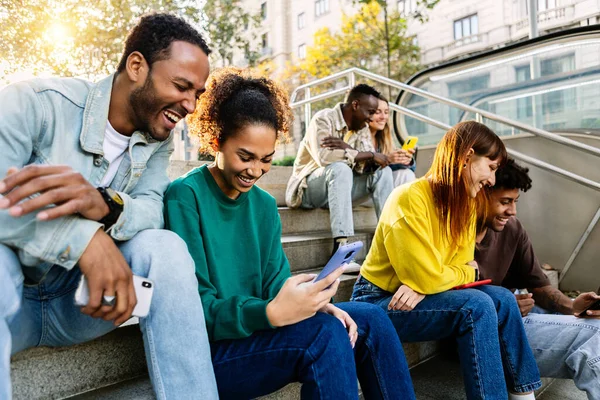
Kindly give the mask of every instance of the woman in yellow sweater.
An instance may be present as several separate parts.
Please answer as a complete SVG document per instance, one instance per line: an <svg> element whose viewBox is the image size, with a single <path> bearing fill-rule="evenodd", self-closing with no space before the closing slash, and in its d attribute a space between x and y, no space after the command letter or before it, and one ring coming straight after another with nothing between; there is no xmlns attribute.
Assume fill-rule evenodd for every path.
<svg viewBox="0 0 600 400"><path fill-rule="evenodd" d="M402 342L437 340L452 336L456 338L468 399L507 399L510 395L522 400L533 398L532 392L541 385L539 373L525 334L518 306L512 293L503 288L489 285L466 290L449 290L456 286L477 281L478 271L474 256L477 207L485 205L484 194L477 196L482 188L495 183L495 171L506 158L506 151L501 140L485 125L472 121L456 124L445 134L437 148L431 168L425 177L395 189L386 202L376 230L374 239L354 289L352 300L373 303L385 309L393 323Z"/></svg>

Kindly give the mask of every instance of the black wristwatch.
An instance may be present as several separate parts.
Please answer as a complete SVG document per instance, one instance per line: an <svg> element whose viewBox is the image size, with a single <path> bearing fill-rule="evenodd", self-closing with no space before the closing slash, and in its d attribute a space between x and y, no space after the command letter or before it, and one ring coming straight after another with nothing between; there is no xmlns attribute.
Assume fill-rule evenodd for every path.
<svg viewBox="0 0 600 400"><path fill-rule="evenodd" d="M102 196L109 209L109 213L103 218L99 222L104 225L104 230L106 231L114 225L117 221L123 211L124 207L124 203L122 199L116 191L108 187L98 187L97 189Z"/></svg>

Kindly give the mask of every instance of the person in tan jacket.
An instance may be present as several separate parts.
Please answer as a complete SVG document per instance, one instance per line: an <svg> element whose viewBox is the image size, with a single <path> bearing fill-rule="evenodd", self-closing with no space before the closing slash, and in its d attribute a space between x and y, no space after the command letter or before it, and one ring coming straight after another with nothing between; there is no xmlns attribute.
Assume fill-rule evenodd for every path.
<svg viewBox="0 0 600 400"><path fill-rule="evenodd" d="M352 203L359 204L371 197L375 207L375 211L378 218L388 196L393 189L393 179L387 156L375 151L358 151L345 142L344 138L350 133L368 129L368 123L377 111L379 92L367 84L359 84L350 90L346 102L337 104L334 108L321 110L314 115L301 142L286 192L286 202L289 207L296 208L300 207L309 209L328 207L330 211L330 222L335 252L340 245L345 244L354 233L352 213ZM376 166L371 173L358 175L353 173L355 163L372 160ZM356 268L357 264L349 266Z"/></svg>

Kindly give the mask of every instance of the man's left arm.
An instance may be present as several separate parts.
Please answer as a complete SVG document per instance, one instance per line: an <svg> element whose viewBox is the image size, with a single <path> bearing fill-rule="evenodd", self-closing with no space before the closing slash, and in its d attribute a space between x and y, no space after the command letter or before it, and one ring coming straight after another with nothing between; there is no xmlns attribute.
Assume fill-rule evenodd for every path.
<svg viewBox="0 0 600 400"><path fill-rule="evenodd" d="M118 192L124 203L122 213L111 228L109 233L115 240L124 241L129 240L139 232L146 229L160 229L164 227L163 204L163 195L170 182L167 173L170 155L173 151L172 135L171 138L164 142L148 160L147 165L135 187L129 194Z"/></svg>
<svg viewBox="0 0 600 400"><path fill-rule="evenodd" d="M541 287L528 289L532 294L536 304L541 307L551 312L558 312L562 314L569 315L573 315L573 301L559 290L550 285Z"/></svg>

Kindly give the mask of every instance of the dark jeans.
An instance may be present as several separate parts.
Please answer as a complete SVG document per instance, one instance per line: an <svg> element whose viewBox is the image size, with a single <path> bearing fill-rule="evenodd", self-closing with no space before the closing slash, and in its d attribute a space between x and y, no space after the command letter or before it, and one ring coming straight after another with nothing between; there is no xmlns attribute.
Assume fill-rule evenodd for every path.
<svg viewBox="0 0 600 400"><path fill-rule="evenodd" d="M222 340L211 343L213 362L219 393L221 399L247 399L269 394L292 382L302 382L301 395L303 399L358 399L357 377L360 382L365 399L415 399L413 387L402 347L393 327L386 315L380 308L366 303L338 303L338 307L348 312L357 324L359 334L356 346L352 349L346 329L337 318L320 312L304 321L277 329L256 332L247 338L230 340Z"/></svg>
<svg viewBox="0 0 600 400"><path fill-rule="evenodd" d="M449 337L456 337L460 361L468 399L500 399L504 400L508 397L507 388L513 392L528 392L541 387L539 372L525 333L520 312L513 293L501 287L487 285L472 289L453 290L433 295L428 295L411 311L387 311L387 307L392 294L374 285L361 276L355 285L352 300L371 303L377 305L386 311L395 328L400 339L404 342L413 342L437 340Z"/></svg>

